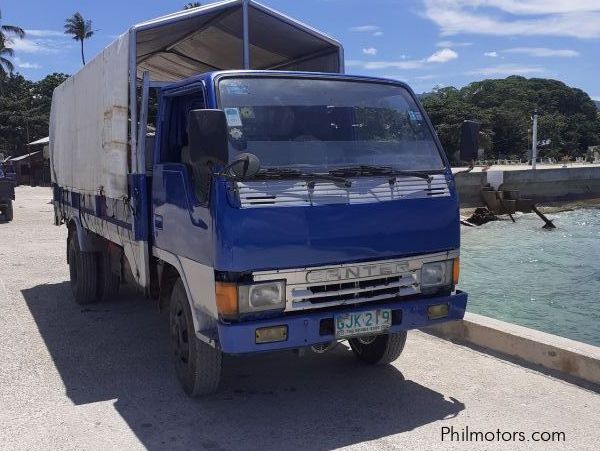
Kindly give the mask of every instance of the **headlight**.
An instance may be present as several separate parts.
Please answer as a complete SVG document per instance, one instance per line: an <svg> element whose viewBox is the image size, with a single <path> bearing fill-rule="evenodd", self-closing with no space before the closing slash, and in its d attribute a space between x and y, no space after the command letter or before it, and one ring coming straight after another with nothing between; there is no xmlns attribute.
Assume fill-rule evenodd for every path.
<svg viewBox="0 0 600 451"><path fill-rule="evenodd" d="M248 313L268 310L281 309L285 308L285 281L275 281L246 285L241 285L238 287L239 313Z"/></svg>
<svg viewBox="0 0 600 451"><path fill-rule="evenodd" d="M449 260L445 261L433 262L423 264L421 271L421 288L433 288L445 286L449 286L452 284L453 270L453 260Z"/></svg>

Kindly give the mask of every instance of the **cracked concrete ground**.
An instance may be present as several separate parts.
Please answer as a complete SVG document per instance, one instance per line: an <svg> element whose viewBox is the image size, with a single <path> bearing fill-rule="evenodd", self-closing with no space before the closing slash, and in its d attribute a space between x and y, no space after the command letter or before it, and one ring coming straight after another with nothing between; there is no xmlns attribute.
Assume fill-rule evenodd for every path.
<svg viewBox="0 0 600 451"><path fill-rule="evenodd" d="M181 450L187 449L226 450L328 450L342 448L361 450L402 449L596 449L600 440L600 396L596 393L500 359L418 332L410 333L404 355L392 366L370 367L359 364L342 344L328 354L297 357L292 352L226 359L220 393L203 399L188 399L179 388L170 360L165 320L152 303L130 292L111 302L84 307L75 305L70 293L65 255L66 228L52 226L51 190L47 188L18 187L14 222L0 224L0 449ZM467 427L472 432L523 432L527 441L507 442L450 441L448 434L442 441L442 431L452 427L460 434ZM528 439L536 431L564 431L564 442L536 442Z"/></svg>

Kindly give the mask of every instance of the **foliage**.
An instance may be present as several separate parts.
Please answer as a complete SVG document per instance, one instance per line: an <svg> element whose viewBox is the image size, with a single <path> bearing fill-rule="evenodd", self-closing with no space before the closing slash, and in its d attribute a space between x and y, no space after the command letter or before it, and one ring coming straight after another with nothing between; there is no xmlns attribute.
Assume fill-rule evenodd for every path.
<svg viewBox="0 0 600 451"><path fill-rule="evenodd" d="M0 35L0 74L5 75L14 71L14 66L12 62L9 58L12 58L14 55L14 51L11 47L7 46L7 41Z"/></svg>
<svg viewBox="0 0 600 451"><path fill-rule="evenodd" d="M84 44L84 40L93 36L94 32L92 29L92 21L84 19L80 12L76 12L70 17L66 19L64 27L65 33L72 35L74 40L80 41L81 47L81 54L83 65L85 65Z"/></svg>
<svg viewBox="0 0 600 451"><path fill-rule="evenodd" d="M54 73L37 82L26 80L21 74L13 74L0 76L0 151L10 155L19 155L25 152L25 145L29 142L47 136L52 95L54 88L68 78L67 74Z"/></svg>
<svg viewBox="0 0 600 451"><path fill-rule="evenodd" d="M481 122L483 138L489 142L485 158L509 157L526 158L528 146L531 142L532 114L537 109L539 113L538 141L550 140L550 144L540 148L540 157L583 156L590 145L600 144L600 121L596 106L586 93L579 89L569 87L557 80L533 78L529 79L518 76L511 76L505 79L495 80L489 79L472 83L460 89L451 87L439 89L422 97L422 102L436 128L437 132L444 147L449 156L454 156L458 152L460 143L460 128L463 121L469 119Z"/></svg>
<svg viewBox="0 0 600 451"><path fill-rule="evenodd" d="M10 58L14 56L14 50L10 46L14 37L21 39L25 37L25 32L21 27L3 24L0 27L0 77L10 73L14 70L14 66ZM0 9L0 22L2 18L2 14Z"/></svg>

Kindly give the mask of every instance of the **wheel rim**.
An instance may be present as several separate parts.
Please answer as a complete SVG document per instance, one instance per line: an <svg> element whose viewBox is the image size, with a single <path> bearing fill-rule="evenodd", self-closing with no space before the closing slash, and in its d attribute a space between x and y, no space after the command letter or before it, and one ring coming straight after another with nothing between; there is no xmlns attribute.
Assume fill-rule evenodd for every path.
<svg viewBox="0 0 600 451"><path fill-rule="evenodd" d="M178 365L187 366L189 360L190 344L186 318L182 307L180 303L177 303L171 316L171 337L174 355L175 355Z"/></svg>

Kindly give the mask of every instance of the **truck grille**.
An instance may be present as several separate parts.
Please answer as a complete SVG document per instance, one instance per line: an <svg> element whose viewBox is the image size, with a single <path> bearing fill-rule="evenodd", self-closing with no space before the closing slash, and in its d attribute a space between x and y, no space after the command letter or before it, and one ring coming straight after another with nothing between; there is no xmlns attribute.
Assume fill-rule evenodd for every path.
<svg viewBox="0 0 600 451"><path fill-rule="evenodd" d="M418 293L418 286L416 274L409 273L401 276L389 277L367 280L362 280L340 283L333 283L322 285L310 285L300 288L293 288L291 291L292 301L294 304L301 303L321 304L334 302L335 303L351 301L357 302L362 301L370 301L379 300Z"/></svg>
<svg viewBox="0 0 600 451"><path fill-rule="evenodd" d="M286 311L321 308L345 304L353 304L388 300L420 293L420 272L424 263L449 259L459 256L459 251L450 251L407 258L305 268L255 272L252 276L254 281L286 280Z"/></svg>
<svg viewBox="0 0 600 451"><path fill-rule="evenodd" d="M237 193L242 208L250 208L284 206L295 206L368 203L411 198L445 197L450 196L448 184L444 174L437 174L432 176L431 185L421 178L411 177L397 177L395 184L390 184L387 177L360 177L352 179L352 188L343 188L329 182L322 182L316 183L313 189L309 189L306 182L297 180L273 180L236 182Z"/></svg>

